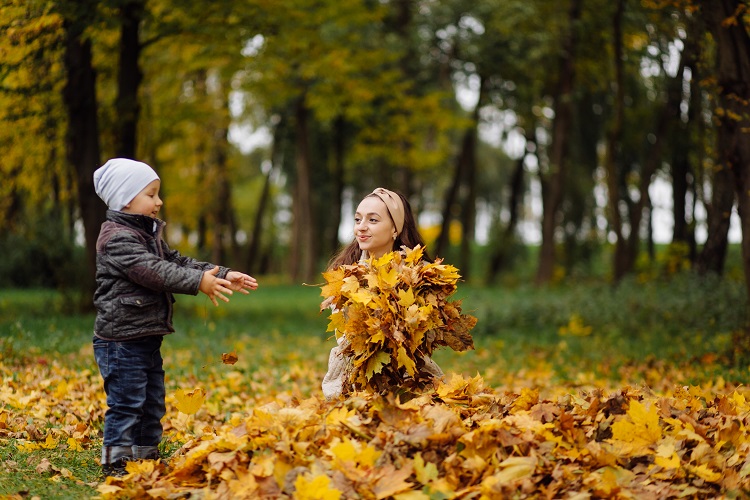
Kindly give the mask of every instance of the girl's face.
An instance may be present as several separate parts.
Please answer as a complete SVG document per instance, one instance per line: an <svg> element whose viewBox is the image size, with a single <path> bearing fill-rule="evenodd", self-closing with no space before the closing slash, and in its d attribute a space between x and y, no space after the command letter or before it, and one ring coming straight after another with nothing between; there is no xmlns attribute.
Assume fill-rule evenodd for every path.
<svg viewBox="0 0 750 500"><path fill-rule="evenodd" d="M126 213L144 215L154 218L156 218L163 203L159 196L160 184L160 180L156 179L150 183L135 196L121 211Z"/></svg>
<svg viewBox="0 0 750 500"><path fill-rule="evenodd" d="M354 218L354 234L361 250L366 251L372 257L378 258L393 250L393 242L395 241L396 231L385 204L381 199L375 196L368 196L363 199L358 206Z"/></svg>

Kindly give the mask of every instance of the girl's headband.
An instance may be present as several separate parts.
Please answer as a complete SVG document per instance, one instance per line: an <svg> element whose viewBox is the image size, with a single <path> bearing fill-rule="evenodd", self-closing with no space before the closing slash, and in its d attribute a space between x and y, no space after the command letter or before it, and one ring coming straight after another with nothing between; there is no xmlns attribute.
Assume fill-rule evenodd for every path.
<svg viewBox="0 0 750 500"><path fill-rule="evenodd" d="M400 196L394 192L383 188L376 188L371 194L380 198L385 204L396 227L397 233L400 235L403 229L405 217L404 205Z"/></svg>

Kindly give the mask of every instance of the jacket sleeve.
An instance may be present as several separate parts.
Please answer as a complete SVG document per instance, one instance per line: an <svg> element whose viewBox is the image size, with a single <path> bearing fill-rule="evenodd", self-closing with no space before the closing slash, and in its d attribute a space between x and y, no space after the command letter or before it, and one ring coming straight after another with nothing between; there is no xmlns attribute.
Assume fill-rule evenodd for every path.
<svg viewBox="0 0 750 500"><path fill-rule="evenodd" d="M177 263L149 252L145 244L137 235L130 231L121 231L114 235L106 244L104 251L104 257L108 262L108 268L115 270L130 281L155 291L197 295L204 270L196 268L185 267Z"/></svg>
<svg viewBox="0 0 750 500"><path fill-rule="evenodd" d="M214 268L216 265L211 263L199 261L190 257L181 255L179 251L170 249L167 243L163 239L160 243L164 251L165 259L182 267L204 271L208 271ZM218 277L224 279L230 270L230 269L219 265Z"/></svg>

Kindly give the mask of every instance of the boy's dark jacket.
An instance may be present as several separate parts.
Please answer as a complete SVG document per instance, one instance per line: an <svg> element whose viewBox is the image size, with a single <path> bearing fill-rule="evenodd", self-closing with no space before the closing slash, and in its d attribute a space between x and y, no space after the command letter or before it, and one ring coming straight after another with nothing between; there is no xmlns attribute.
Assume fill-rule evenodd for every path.
<svg viewBox="0 0 750 500"><path fill-rule="evenodd" d="M174 293L197 295L203 272L212 269L215 265L180 255L178 251L171 250L162 238L165 222L146 216L108 210L97 241L95 306L97 310L94 334L105 340L129 340L152 335L163 335L173 332L172 318ZM230 269L221 266L217 277L225 278Z"/></svg>

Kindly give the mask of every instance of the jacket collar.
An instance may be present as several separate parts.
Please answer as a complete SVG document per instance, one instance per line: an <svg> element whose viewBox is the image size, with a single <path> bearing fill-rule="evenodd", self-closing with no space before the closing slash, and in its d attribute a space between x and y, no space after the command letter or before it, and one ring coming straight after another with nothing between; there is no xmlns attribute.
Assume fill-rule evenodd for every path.
<svg viewBox="0 0 750 500"><path fill-rule="evenodd" d="M119 211L108 209L106 214L107 220L144 232L150 235L154 235L167 224L164 221L160 219L138 214L131 214Z"/></svg>

